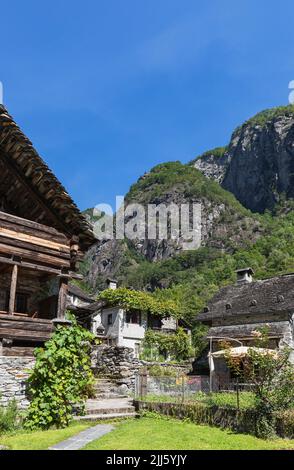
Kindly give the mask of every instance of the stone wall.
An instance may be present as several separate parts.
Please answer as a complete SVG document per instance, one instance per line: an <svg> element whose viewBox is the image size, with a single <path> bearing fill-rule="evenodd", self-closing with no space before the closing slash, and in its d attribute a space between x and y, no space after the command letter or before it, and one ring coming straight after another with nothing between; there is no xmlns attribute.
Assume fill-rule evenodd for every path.
<svg viewBox="0 0 294 470"><path fill-rule="evenodd" d="M133 392L135 388L136 377L139 370L142 366L140 361L134 357L134 352L132 348L130 348L115 346L100 345L93 348L91 357L93 370L96 376L103 376L111 378L116 384L122 392Z"/></svg>
<svg viewBox="0 0 294 470"><path fill-rule="evenodd" d="M134 352L132 348L117 346L108 346L104 344L93 348L91 357L93 370L96 376L104 376L109 378L114 381L121 391L126 392L135 392L136 380L139 370L145 367L149 367L153 365L164 367L173 367L181 374L185 374L191 371L191 363L177 364L150 362L140 360L134 357Z"/></svg>
<svg viewBox="0 0 294 470"><path fill-rule="evenodd" d="M31 369L34 365L35 361L33 357L15 357L17 356L10 357L0 356L0 405L6 405L8 401L14 398L16 399L20 408L26 408L29 402L26 396L26 380L29 374L28 375L27 369Z"/></svg>

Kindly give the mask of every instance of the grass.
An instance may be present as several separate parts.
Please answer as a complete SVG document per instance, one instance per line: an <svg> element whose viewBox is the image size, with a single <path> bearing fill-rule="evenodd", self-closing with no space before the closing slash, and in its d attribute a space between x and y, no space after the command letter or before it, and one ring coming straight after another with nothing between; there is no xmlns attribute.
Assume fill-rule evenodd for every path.
<svg viewBox="0 0 294 470"><path fill-rule="evenodd" d="M235 434L229 431L207 426L201 426L188 422L162 417L144 417L119 424L114 431L87 445L84 450L197 450L273 450L290 449L294 450L294 440L287 440L279 439L271 441L262 440L249 435L241 434Z"/></svg>
<svg viewBox="0 0 294 470"><path fill-rule="evenodd" d="M96 424L92 422L73 422L70 426L64 429L53 429L45 431L18 431L12 434L7 434L0 436L0 445L3 445L9 448L9 450L46 450L51 446L68 438Z"/></svg>
<svg viewBox="0 0 294 470"><path fill-rule="evenodd" d="M231 393L227 392L206 394L200 392L198 393L194 393L193 395L185 397L185 403L190 402L200 402L207 405L214 406L226 407L235 408L237 405L237 397L236 393ZM144 399L144 401L155 402L181 402L181 396L164 395L148 394ZM250 392L241 392L239 396L240 402L240 408L243 409L254 408L254 394Z"/></svg>

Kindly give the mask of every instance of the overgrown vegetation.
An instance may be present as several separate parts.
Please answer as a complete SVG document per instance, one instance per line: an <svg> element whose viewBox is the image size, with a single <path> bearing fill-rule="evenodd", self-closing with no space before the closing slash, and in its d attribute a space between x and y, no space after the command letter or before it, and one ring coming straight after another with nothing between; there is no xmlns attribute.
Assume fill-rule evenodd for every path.
<svg viewBox="0 0 294 470"><path fill-rule="evenodd" d="M252 384L252 389L255 396L255 408L258 418L256 427L258 436L263 438L275 436L276 422L276 413L294 408L294 369L289 360L290 349L285 345L283 349L275 350L266 349L269 343L267 327L255 331L255 346L248 349L248 353L244 356L234 356L229 345L227 347L226 358L228 365L234 372L239 377L246 382Z"/></svg>
<svg viewBox="0 0 294 470"><path fill-rule="evenodd" d="M175 318L179 317L179 307L175 301L171 301L167 299L161 299L149 293L141 291L136 291L122 287L117 289L107 289L101 292L98 297L98 300L102 300L107 301L107 304L119 306L128 311L133 310L137 310L158 316L165 317L171 316Z"/></svg>
<svg viewBox="0 0 294 470"><path fill-rule="evenodd" d="M170 334L162 332L157 332L151 329L147 330L142 345L142 349L141 358L145 360L156 360L163 361L167 359L171 361L184 361L194 356L194 352L191 346L189 337L182 328L178 328L174 334Z"/></svg>
<svg viewBox="0 0 294 470"><path fill-rule="evenodd" d="M291 104L286 106L281 106L268 109L265 110L258 113L254 116L248 120L243 123L243 125L238 127L234 132L235 133L241 129L249 124L253 126L258 125L263 127L269 121L271 121L281 116L293 116L294 114L294 105Z"/></svg>
<svg viewBox="0 0 294 470"><path fill-rule="evenodd" d="M198 156L189 162L190 165L194 163L199 158L203 158L208 157L213 155L214 157L219 158L223 157L227 150L228 150L228 146L223 146L221 147L217 147L213 149L209 150Z"/></svg>
<svg viewBox="0 0 294 470"><path fill-rule="evenodd" d="M0 435L9 432L13 431L21 427L21 417L17 407L17 403L16 400L12 400L8 402L8 404L4 407L5 406L0 406Z"/></svg>
<svg viewBox="0 0 294 470"><path fill-rule="evenodd" d="M138 266L129 268L124 274L124 282L138 289L144 289L146 285L151 286L154 290L154 295L162 300L166 299L176 301L179 307L180 316L190 323L193 329L193 339L194 345L200 354L204 346L203 337L204 327L195 321L197 315L203 308L207 302L220 287L235 282L235 269L242 267L251 266L254 270L256 279L260 279L294 271L294 212L289 201L286 208L280 207L275 210L279 217L275 217L268 213L261 217L265 233L253 245L249 240L246 247L237 249L230 253L223 253L218 249L203 247L196 251L188 251L163 261L152 263L145 261ZM164 283L165 289L156 288Z"/></svg>
<svg viewBox="0 0 294 470"><path fill-rule="evenodd" d="M75 319L71 318L72 324L68 326L58 326L51 339L45 343L44 348L35 349L36 363L28 381L31 400L24 426L29 429L49 429L52 425L60 428L68 426L71 419L74 408L78 408L82 413L84 402L92 392L92 385L94 381L90 359L90 346L94 339L92 334L78 325Z"/></svg>
<svg viewBox="0 0 294 470"><path fill-rule="evenodd" d="M213 202L225 204L227 206L244 215L249 215L251 212L244 208L231 193L223 189L219 184L212 180L207 179L199 170L190 165L185 165L178 161L168 162L157 165L135 183L130 189L125 199L128 203L134 201L142 204L147 203L151 203L162 197L167 192L173 190L180 192L183 196L192 200L199 198L207 198Z"/></svg>

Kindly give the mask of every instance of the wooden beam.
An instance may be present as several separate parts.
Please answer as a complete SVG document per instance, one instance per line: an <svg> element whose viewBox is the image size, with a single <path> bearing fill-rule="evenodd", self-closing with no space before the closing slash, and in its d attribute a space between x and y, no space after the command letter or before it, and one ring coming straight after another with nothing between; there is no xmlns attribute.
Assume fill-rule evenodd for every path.
<svg viewBox="0 0 294 470"><path fill-rule="evenodd" d="M8 264L9 265L13 265L15 264L24 268L38 271L43 272L54 275L62 275L62 273L61 269L57 269L46 266L31 263L22 261L18 262L13 261L12 258L7 258L0 256L0 263ZM73 279L77 279L82 280L83 276L74 272L70 271L69 270L68 276Z"/></svg>
<svg viewBox="0 0 294 470"><path fill-rule="evenodd" d="M11 284L10 289L9 308L9 314L12 315L15 310L16 289L17 285L18 269L18 265L16 264L14 264L12 269Z"/></svg>
<svg viewBox="0 0 294 470"><path fill-rule="evenodd" d="M58 302L57 319L61 320L65 319L65 313L67 301L68 281L68 277L61 277L60 280L59 291Z"/></svg>

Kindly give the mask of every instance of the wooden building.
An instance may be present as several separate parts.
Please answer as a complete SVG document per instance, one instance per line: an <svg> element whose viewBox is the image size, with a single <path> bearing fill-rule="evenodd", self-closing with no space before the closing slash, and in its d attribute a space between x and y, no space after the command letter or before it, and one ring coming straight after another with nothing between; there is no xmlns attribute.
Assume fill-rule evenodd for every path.
<svg viewBox="0 0 294 470"><path fill-rule="evenodd" d="M253 272L251 268L237 270L237 281L234 285L230 285L223 288L214 296L202 312L198 315L198 320L209 326L207 336L211 342L213 352L220 349L220 339L226 339L233 347L244 346L253 346L255 339L255 332L266 326L269 333L269 348L276 349L287 345L294 348L294 274L283 275L263 280L253 281ZM215 360L215 374L221 380L229 380L229 372L223 359ZM294 361L294 357L292 353L290 359Z"/></svg>
<svg viewBox="0 0 294 470"><path fill-rule="evenodd" d="M67 192L39 155L29 140L16 124L3 105L0 105L0 356L28 354L34 346L44 343L50 336L54 327L54 322L65 322L67 286L70 279L78 278L77 265L83 254L95 241L91 228Z"/></svg>

